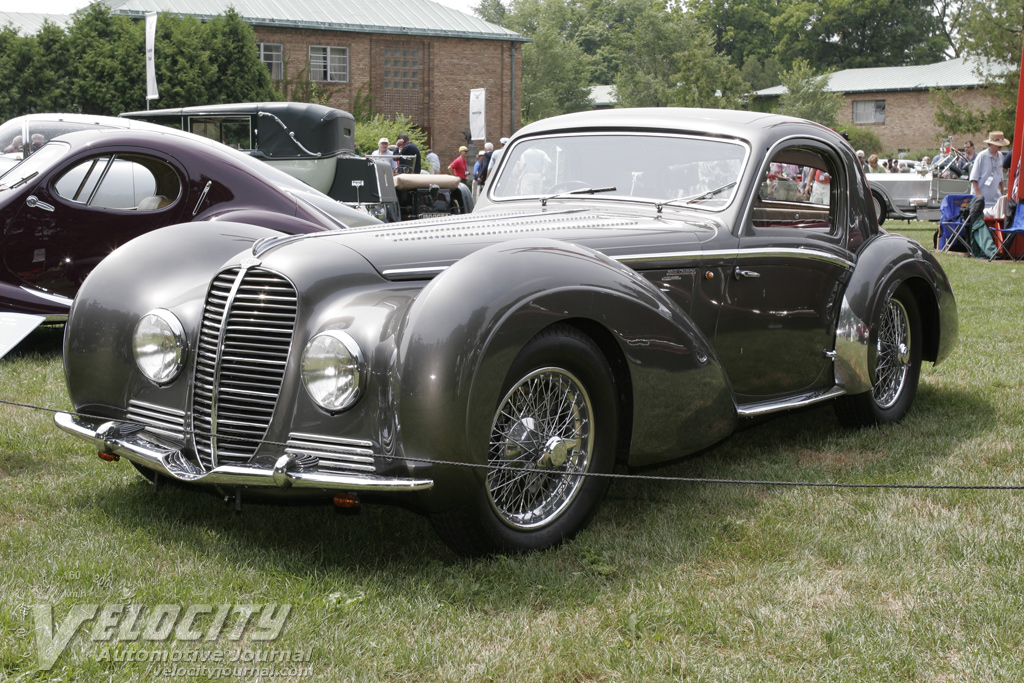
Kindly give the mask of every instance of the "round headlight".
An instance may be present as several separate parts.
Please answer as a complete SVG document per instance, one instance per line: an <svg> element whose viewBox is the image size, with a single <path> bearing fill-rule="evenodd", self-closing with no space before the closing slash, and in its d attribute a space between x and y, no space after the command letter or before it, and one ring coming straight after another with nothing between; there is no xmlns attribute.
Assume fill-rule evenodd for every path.
<svg viewBox="0 0 1024 683"><path fill-rule="evenodd" d="M328 330L313 337L307 345L302 358L302 379L305 387L312 400L324 409L333 412L347 409L357 401L360 396L364 372L362 353L358 345L347 333L337 330Z"/></svg>
<svg viewBox="0 0 1024 683"><path fill-rule="evenodd" d="M184 363L186 347L186 339L183 326L171 312L165 309L155 309L142 317L136 325L132 340L134 356L138 367L145 376L157 384L165 384L171 382L179 375Z"/></svg>

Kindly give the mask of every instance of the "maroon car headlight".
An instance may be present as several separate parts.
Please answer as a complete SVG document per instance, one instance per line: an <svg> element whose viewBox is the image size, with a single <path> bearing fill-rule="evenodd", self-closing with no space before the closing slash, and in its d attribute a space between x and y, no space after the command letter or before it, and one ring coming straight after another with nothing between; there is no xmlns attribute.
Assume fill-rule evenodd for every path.
<svg viewBox="0 0 1024 683"><path fill-rule="evenodd" d="M307 345L302 357L302 380L308 394L317 405L331 412L345 410L357 402L361 394L361 387L365 373L362 353L357 343L347 333L337 330L327 330L313 337Z"/></svg>
<svg viewBox="0 0 1024 683"><path fill-rule="evenodd" d="M142 316L136 326L132 338L133 352L137 366L146 377L157 384L166 384L177 378L183 366L186 352L186 338L182 324L171 312L165 309L156 309Z"/></svg>

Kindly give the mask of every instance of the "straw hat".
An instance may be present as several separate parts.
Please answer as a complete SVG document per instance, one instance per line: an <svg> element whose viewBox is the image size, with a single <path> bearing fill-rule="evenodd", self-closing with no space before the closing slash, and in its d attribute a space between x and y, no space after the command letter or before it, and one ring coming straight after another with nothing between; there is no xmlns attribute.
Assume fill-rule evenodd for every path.
<svg viewBox="0 0 1024 683"><path fill-rule="evenodd" d="M991 131L988 137L984 142L984 144L989 145L1006 146L1010 144L1008 140L1005 137L1002 131Z"/></svg>

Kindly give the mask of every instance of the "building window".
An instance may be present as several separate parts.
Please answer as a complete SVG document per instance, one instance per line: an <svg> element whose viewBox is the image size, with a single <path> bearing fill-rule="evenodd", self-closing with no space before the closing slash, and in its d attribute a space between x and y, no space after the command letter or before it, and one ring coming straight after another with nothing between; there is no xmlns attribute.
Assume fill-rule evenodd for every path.
<svg viewBox="0 0 1024 683"><path fill-rule="evenodd" d="M269 69L272 80L283 80L283 44L259 43L258 46L260 59Z"/></svg>
<svg viewBox="0 0 1024 683"><path fill-rule="evenodd" d="M865 100L863 101L853 101L853 124L883 124L885 121L885 100Z"/></svg>
<svg viewBox="0 0 1024 683"><path fill-rule="evenodd" d="M348 48L317 46L309 46L310 80L317 81L342 82L349 82L349 71Z"/></svg>
<svg viewBox="0 0 1024 683"><path fill-rule="evenodd" d="M385 90L393 90L416 91L420 89L420 77L421 73L420 58L420 51L416 49L394 48L384 48L383 53L383 78L382 85Z"/></svg>

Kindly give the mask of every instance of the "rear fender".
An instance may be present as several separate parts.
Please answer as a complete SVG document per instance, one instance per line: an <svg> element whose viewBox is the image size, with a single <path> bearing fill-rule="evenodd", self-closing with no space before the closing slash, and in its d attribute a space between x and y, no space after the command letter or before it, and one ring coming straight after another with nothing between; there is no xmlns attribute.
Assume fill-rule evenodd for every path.
<svg viewBox="0 0 1024 683"><path fill-rule="evenodd" d="M922 358L937 364L946 358L955 346L958 334L958 313L950 282L933 255L917 242L899 235L885 234L868 242L862 249L844 297L836 343L836 382L852 395L870 390L872 383L870 375L870 340L875 334L882 307L895 290L905 284L913 293L921 313L924 342Z"/></svg>

